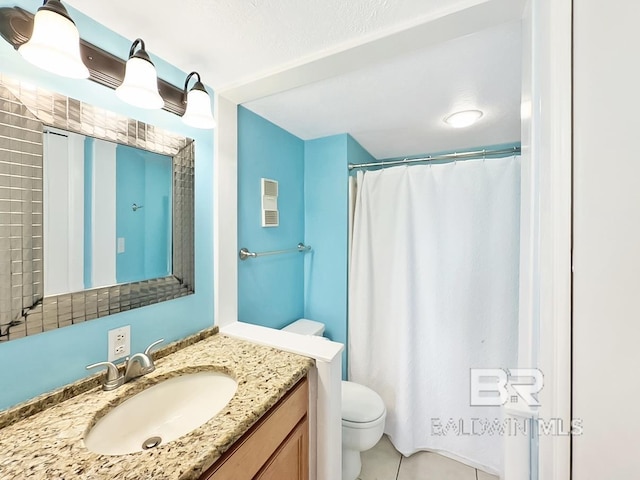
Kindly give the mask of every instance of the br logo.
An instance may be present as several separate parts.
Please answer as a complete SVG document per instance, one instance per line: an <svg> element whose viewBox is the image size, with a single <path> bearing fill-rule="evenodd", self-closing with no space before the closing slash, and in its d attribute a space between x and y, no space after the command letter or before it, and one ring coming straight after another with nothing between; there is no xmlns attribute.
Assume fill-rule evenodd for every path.
<svg viewBox="0 0 640 480"><path fill-rule="evenodd" d="M543 389L544 379L542 372L537 369L470 369L470 406L500 406L508 403L515 403L524 402L527 406L536 407L540 406L537 394Z"/></svg>

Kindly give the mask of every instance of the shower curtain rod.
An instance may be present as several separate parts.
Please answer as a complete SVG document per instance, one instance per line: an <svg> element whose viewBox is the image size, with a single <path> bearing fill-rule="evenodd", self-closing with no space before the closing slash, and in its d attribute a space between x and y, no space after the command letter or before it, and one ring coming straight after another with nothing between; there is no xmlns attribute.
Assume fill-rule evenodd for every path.
<svg viewBox="0 0 640 480"><path fill-rule="evenodd" d="M349 164L347 169L351 170L360 168L377 167L384 167L401 165L432 161L456 159L462 159L479 158L496 155L517 154L521 152L521 147L512 147L512 148L489 150L482 150L459 153L453 153L415 158L406 158L401 160L383 161L355 164Z"/></svg>

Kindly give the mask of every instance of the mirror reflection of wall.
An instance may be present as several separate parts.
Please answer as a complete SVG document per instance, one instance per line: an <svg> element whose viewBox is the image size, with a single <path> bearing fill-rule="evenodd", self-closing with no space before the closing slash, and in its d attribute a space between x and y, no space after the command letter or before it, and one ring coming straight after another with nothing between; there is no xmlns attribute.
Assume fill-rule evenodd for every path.
<svg viewBox="0 0 640 480"><path fill-rule="evenodd" d="M172 184L172 157L48 127L44 136L44 273L44 286L45 296L61 294L105 286L167 276L171 274Z"/></svg>

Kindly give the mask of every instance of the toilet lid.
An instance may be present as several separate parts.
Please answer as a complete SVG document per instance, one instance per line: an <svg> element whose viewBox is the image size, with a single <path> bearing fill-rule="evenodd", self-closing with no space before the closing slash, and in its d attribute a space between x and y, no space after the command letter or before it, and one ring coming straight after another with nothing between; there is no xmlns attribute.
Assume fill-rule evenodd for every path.
<svg viewBox="0 0 640 480"><path fill-rule="evenodd" d="M385 406L380 396L368 387L352 382L346 381L342 381L342 419L350 422L359 423L365 423L374 421L381 417L385 411Z"/></svg>

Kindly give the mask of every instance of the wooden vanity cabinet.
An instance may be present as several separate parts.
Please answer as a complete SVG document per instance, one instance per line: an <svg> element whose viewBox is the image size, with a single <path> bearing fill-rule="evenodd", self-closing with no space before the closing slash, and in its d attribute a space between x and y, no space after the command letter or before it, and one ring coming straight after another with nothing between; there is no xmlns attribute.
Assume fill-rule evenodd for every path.
<svg viewBox="0 0 640 480"><path fill-rule="evenodd" d="M201 476L199 480L309 480L309 464L308 381L306 377L301 380L244 435L213 465Z"/></svg>

